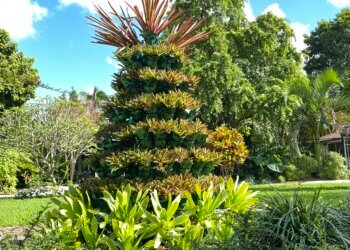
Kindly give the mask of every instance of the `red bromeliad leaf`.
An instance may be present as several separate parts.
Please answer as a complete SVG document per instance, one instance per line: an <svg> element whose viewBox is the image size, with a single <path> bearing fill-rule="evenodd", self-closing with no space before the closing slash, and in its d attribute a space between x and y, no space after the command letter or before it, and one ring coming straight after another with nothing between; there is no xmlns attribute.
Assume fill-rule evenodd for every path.
<svg viewBox="0 0 350 250"><path fill-rule="evenodd" d="M209 33L205 32L202 32L197 34L193 36L193 33L201 27L205 21L205 18L198 22L195 22L193 16L186 21L179 25L173 28L167 40L167 44L172 44L180 48L185 48L194 43L204 41L208 39Z"/></svg>
<svg viewBox="0 0 350 250"><path fill-rule="evenodd" d="M165 15L168 9L169 4L169 0L142 0L142 4L144 13L141 12L137 6L132 7L131 5L127 3L128 5L136 15L135 17L141 28L143 32L150 32L156 35L160 34L163 31L181 17L185 11L180 11L176 13L176 9L175 4L166 17Z"/></svg>
<svg viewBox="0 0 350 250"><path fill-rule="evenodd" d="M117 17L120 24L115 23L111 17L99 6L94 5L96 10L99 15L101 19L91 16L87 18L92 22L91 25L97 28L95 32L96 32L96 36L93 37L96 43L109 45L114 46L121 48L139 44L140 43L137 36L136 32L132 26L132 18L126 15L122 8L122 13L120 16L110 3L109 4L112 10L112 14Z"/></svg>
<svg viewBox="0 0 350 250"><path fill-rule="evenodd" d="M142 0L143 13L137 6L132 7L130 4L126 3L128 5L135 16L132 17L121 8L121 15L109 4L112 10L111 14L117 18L118 23L114 22L112 18L99 6L95 6L96 10L100 17L98 18L90 16L88 18L93 26L96 27L96 35L93 37L96 43L104 44L114 46L121 48L129 47L138 44L142 44L137 34L136 29L139 29L144 40L147 43L146 37L150 35L155 36L158 40L158 36L166 29L175 24L184 14L185 10L177 11L175 5L172 6L168 14L169 0ZM192 17L182 23L172 28L169 36L166 40L166 45L174 45L180 48L186 48L191 45L198 42L204 41L208 39L209 33L203 32L194 35L194 33L204 24L205 18L198 22ZM136 24L132 21L136 20Z"/></svg>

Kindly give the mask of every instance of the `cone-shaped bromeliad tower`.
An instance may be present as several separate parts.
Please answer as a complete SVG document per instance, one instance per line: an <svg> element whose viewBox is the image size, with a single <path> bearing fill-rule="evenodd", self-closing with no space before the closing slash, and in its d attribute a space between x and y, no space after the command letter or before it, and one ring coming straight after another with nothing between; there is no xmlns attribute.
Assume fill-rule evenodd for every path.
<svg viewBox="0 0 350 250"><path fill-rule="evenodd" d="M219 163L222 157L220 153L214 152L204 147L209 131L206 126L196 118L201 104L192 96L200 80L193 76L182 75L179 71L184 64L189 46L194 43L203 41L208 38L208 34L204 32L196 32L205 20L195 22L193 17L178 24L182 19L183 11L177 12L174 6L170 9L168 0L142 0L143 11L129 5L132 15L125 11L117 11L110 3L111 13L107 13L100 7L96 7L99 18L89 17L92 25L96 27L95 42L117 47L116 57L122 65L122 70L114 76L113 87L117 93L112 101L107 105L105 113L109 120L109 124L101 131L104 150L104 165L108 165L117 175L132 179L136 178L151 179L165 178L171 175L191 173L195 176L205 175L211 173ZM111 17L117 18L116 23Z"/></svg>

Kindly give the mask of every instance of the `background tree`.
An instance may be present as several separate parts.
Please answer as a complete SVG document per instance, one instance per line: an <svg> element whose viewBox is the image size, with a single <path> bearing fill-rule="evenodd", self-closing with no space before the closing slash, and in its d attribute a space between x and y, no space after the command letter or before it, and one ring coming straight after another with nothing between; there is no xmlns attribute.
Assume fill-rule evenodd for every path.
<svg viewBox="0 0 350 250"><path fill-rule="evenodd" d="M88 152L95 147L95 134L97 130L97 125L91 120L87 114L86 108L81 104L74 102L47 100L35 102L19 108L14 108L10 110L6 110L0 120L0 140L2 144L12 148L18 149L29 154L34 163L40 170L41 175L56 184L65 177L73 181L77 159L83 154ZM60 173L60 171L66 172L63 177Z"/></svg>
<svg viewBox="0 0 350 250"><path fill-rule="evenodd" d="M293 31L285 20L277 17L270 13L259 16L254 22L249 22L245 19L243 11L243 1L183 1L179 0L177 5L179 9L183 8L190 9L191 14L200 17L205 17L209 20L202 30L209 30L213 33L208 42L196 45L190 56L190 60L185 71L200 76L202 81L198 89L198 97L205 104L201 110L201 117L212 127L225 123L232 127L236 127L240 132L244 133L247 142L251 149L250 159L253 159L254 155L258 154L260 159L264 148L271 152L274 146L286 147L290 137L289 130L296 106L295 99L289 95L287 85L293 79L305 77L302 72L301 55L296 50L292 43ZM208 8L201 8L207 4ZM219 13L212 16L211 13Z"/></svg>
<svg viewBox="0 0 350 250"><path fill-rule="evenodd" d="M305 69L309 75L316 75L331 67L338 72L342 80L348 79L350 77L349 73L350 61L350 46L349 42L350 38L350 9L343 9L336 17L335 19L328 21L323 21L319 22L317 28L308 36L306 38L305 42L307 46L305 53L308 57L306 62Z"/></svg>
<svg viewBox="0 0 350 250"><path fill-rule="evenodd" d="M109 97L108 96L104 91L100 90L96 87L94 87L92 93L82 92L80 92L81 100L81 102L85 103L87 105L89 114L91 118L97 122L99 119L102 112L102 107L109 101Z"/></svg>
<svg viewBox="0 0 350 250"><path fill-rule="evenodd" d="M96 110L100 110L101 108L109 99L108 95L103 91L99 89L95 86L93 89L92 93L82 92L80 94L84 99L86 101L92 104L90 105Z"/></svg>
<svg viewBox="0 0 350 250"><path fill-rule="evenodd" d="M35 96L35 90L38 86L40 81L37 70L33 68L34 59L32 58L25 57L23 53L18 51L17 44L11 41L9 34L4 30L0 28L0 112L6 109L13 107L20 106Z"/></svg>
<svg viewBox="0 0 350 250"><path fill-rule="evenodd" d="M249 22L245 19L243 11L244 1L191 1L181 0L177 2L177 9L189 9L188 15L208 18L202 29L211 31L212 35L207 43L201 44L196 44L190 59L187 71L201 77L202 82L198 89L198 97L206 104L202 109L201 117L212 127L225 123L233 127L238 127L240 131L254 141L272 141L287 132L288 120L292 113L293 105L289 98L286 86L287 82L302 75L301 57L292 44L293 32L286 21L271 14L261 15L253 22ZM285 123L281 127L281 122Z"/></svg>
<svg viewBox="0 0 350 250"><path fill-rule="evenodd" d="M300 81L292 83L290 87L291 94L298 96L301 100L293 127L295 136L292 148L296 151L298 155L301 155L298 146L299 136L303 137L304 141L311 141L315 146L315 150L314 152L317 160L320 161L321 156L320 147L320 137L326 133L335 132L339 132L341 126L344 122L349 121L350 103L350 96L341 92L340 78L334 70L326 70L310 81Z"/></svg>
<svg viewBox="0 0 350 250"><path fill-rule="evenodd" d="M226 123L232 126L236 126L234 113L245 105L249 106L246 98L246 94L252 95L252 91L241 70L234 62L229 52L231 45L229 38L230 32L239 30L246 23L243 10L244 0L217 0L219 1L207 0L192 1L186 0L179 0L176 4L178 10L186 10L185 17L193 16L197 18L206 18L205 24L200 29L211 32L211 35L206 43L194 44L192 53L189 56L190 60L184 69L187 73L197 75L201 78L201 82L197 90L199 99L206 105L202 108L201 116L212 129L222 123ZM240 96L244 101L241 103L231 101ZM241 90L237 91L238 86L242 86Z"/></svg>

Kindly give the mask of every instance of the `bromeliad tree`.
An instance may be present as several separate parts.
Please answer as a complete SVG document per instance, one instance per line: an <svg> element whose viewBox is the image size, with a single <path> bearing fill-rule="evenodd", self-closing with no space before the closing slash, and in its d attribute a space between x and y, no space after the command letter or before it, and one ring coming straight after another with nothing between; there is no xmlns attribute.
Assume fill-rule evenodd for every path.
<svg viewBox="0 0 350 250"><path fill-rule="evenodd" d="M0 29L0 113L5 109L13 107L20 106L28 100L34 97L36 88L39 84L39 78L37 70L33 68L34 59L25 57L23 53L18 51L16 43L12 42L8 33L4 30Z"/></svg>
<svg viewBox="0 0 350 250"><path fill-rule="evenodd" d="M178 24L174 25L183 16L184 10L177 11L175 6L169 9L169 0L142 0L143 13L138 7L129 6L135 16L131 16L122 10L120 15L111 5L112 13L118 20L117 24L101 7L95 7L101 18L89 17L96 29L96 42L117 47L116 57L123 66L122 70L116 75L112 85L117 92L112 101L107 105L105 114L109 119L110 123L100 131L102 142L103 153L102 168L112 168L117 176L124 176L128 178L164 178L171 175L191 172L195 176L208 174L214 170L222 158L222 154L203 147L206 142L209 132L205 124L196 119L197 113L201 105L192 95L199 83L199 79L194 76L188 76L179 72L186 60L186 53L192 44L206 40L208 36L207 32L195 33L205 20L197 22L192 17ZM169 33L164 31L171 26Z"/></svg>

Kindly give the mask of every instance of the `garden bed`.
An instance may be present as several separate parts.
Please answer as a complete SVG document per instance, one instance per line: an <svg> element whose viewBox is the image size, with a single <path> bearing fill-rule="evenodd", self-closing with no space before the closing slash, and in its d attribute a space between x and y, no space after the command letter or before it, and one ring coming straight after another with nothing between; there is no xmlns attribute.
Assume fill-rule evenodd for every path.
<svg viewBox="0 0 350 250"><path fill-rule="evenodd" d="M274 184L258 185L251 185L250 189L261 192L257 195L261 200L268 195L274 195L277 191L284 196L292 197L297 189L304 198L309 199L313 196L314 192L322 187L321 198L330 202L341 203L350 196L350 182L342 183L338 183L339 181L336 182L325 182L321 183L317 182L297 183ZM0 228L4 227L8 227L28 225L46 205L50 202L50 198L33 198L29 199L0 199L0 211L2 211L0 218Z"/></svg>

